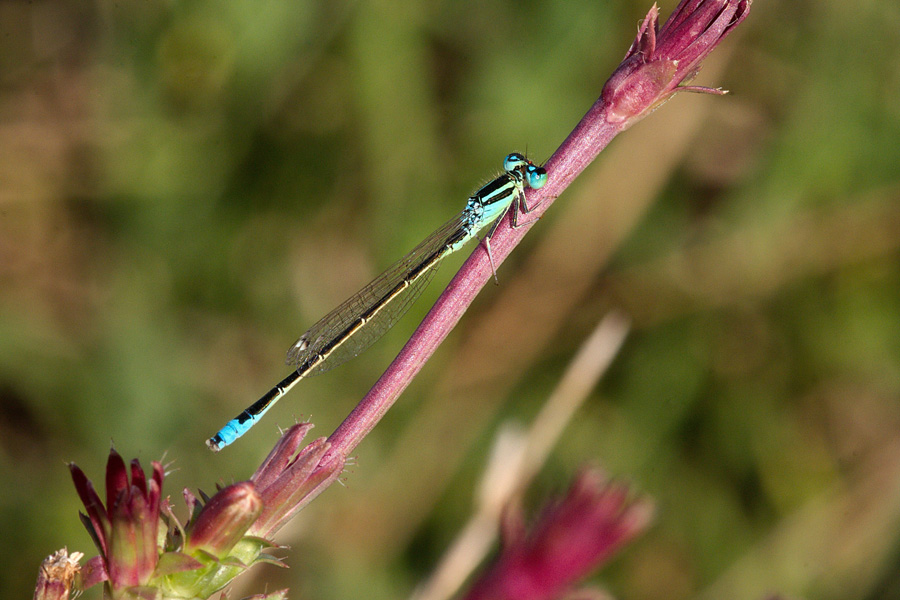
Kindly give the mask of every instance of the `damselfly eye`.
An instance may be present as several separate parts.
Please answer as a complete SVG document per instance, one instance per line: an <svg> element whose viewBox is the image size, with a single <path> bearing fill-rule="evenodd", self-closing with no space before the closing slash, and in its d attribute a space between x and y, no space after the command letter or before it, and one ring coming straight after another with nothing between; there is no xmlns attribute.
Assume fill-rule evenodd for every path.
<svg viewBox="0 0 900 600"><path fill-rule="evenodd" d="M548 175L546 171L543 167L539 167L529 163L526 169L526 183L533 189L539 189L545 185L548 179Z"/></svg>
<svg viewBox="0 0 900 600"><path fill-rule="evenodd" d="M527 159L522 154L516 153L511 153L504 159L504 170L507 172L511 172L528 164Z"/></svg>

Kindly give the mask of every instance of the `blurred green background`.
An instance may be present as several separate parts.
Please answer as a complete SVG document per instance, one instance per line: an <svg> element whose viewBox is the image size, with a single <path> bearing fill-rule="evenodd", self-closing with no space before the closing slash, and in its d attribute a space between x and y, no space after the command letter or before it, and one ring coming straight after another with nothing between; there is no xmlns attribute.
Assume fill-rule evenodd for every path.
<svg viewBox="0 0 900 600"><path fill-rule="evenodd" d="M247 0L0 2L0 541L0 597L29 598L41 559L62 546L94 554L65 464L74 460L100 485L110 441L125 457L172 462L165 490L180 507L180 490L246 479L276 439L276 427L307 417L327 436L376 379L464 257L449 260L409 316L360 359L302 384L238 445L213 456L202 442L286 373L282 354L304 329L461 209L467 195L497 172L506 152L525 151L545 161L589 107L630 44L650 0L430 2ZM502 422L529 423L596 322L614 307L631 316L633 330L607 376L587 401L527 495L526 506L537 506L591 461L655 499L659 514L652 529L592 580L622 599L755 598L777 590L795 598L900 598L900 6L887 1L808 0L788 3L756 2L746 22L710 57L696 83L730 89L723 99L683 93L615 141L539 222L394 409L360 447L345 484L325 491L281 536L290 570L261 567L240 581L243 594L291 585L294 598L403 598L427 575L468 517L491 443Z"/></svg>

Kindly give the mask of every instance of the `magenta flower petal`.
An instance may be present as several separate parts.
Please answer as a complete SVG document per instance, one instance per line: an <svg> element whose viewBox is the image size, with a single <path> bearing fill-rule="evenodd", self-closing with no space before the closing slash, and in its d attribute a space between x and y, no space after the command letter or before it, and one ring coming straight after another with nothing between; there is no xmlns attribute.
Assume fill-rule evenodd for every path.
<svg viewBox="0 0 900 600"><path fill-rule="evenodd" d="M101 554L105 575L113 589L143 585L149 580L156 566L159 554L157 546L160 490L163 477L162 467L158 462L153 464L154 474L149 486L144 473L137 461L131 463L131 480L129 484L129 470L122 458L115 450L111 450L107 463L106 478L107 488L106 492L107 502L105 507L90 482L76 464L69 465L76 489L87 511L87 516L81 517Z"/></svg>
<svg viewBox="0 0 900 600"><path fill-rule="evenodd" d="M513 537L508 540L495 563L476 582L465 598L469 600L552 600L561 596L647 527L653 510L648 502L629 502L629 491L625 486L611 483L597 470L588 470L579 475L564 498L546 508L530 535L522 535L517 527L512 527Z"/></svg>
<svg viewBox="0 0 900 600"><path fill-rule="evenodd" d="M263 489L269 487L291 462L305 437L314 426L312 423L298 423L288 429L274 447L252 477L254 482L258 489Z"/></svg>
<svg viewBox="0 0 900 600"><path fill-rule="evenodd" d="M87 561L81 572L81 589L87 589L97 584L108 580L108 574L106 571L106 566L102 556L96 556Z"/></svg>
<svg viewBox="0 0 900 600"><path fill-rule="evenodd" d="M128 482L127 471L125 463L121 456L113 449L112 449L108 458L106 473L106 486L107 498L106 504L107 508L116 506L119 500L118 496L124 493L128 486Z"/></svg>
<svg viewBox="0 0 900 600"><path fill-rule="evenodd" d="M104 506L99 496L91 483L80 468L72 462L69 466L76 490L86 510L87 515L81 514L82 520L101 554L105 555L107 551L107 540L110 529L109 520Z"/></svg>
<svg viewBox="0 0 900 600"><path fill-rule="evenodd" d="M146 476L137 459L133 459L130 464L131 476L131 484L137 494L147 495L147 489Z"/></svg>
<svg viewBox="0 0 900 600"><path fill-rule="evenodd" d="M263 499L264 507L262 514L250 530L250 534L267 538L279 529L307 504L338 478L343 470L345 459L341 454L329 454L330 445L325 438L320 438L299 450L303 438L312 426L306 422L289 428L251 479Z"/></svg>

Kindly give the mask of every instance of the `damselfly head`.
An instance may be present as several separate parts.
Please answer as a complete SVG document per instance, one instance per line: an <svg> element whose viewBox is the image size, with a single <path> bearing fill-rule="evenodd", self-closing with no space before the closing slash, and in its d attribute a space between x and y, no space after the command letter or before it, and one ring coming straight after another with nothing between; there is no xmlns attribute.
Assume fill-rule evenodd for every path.
<svg viewBox="0 0 900 600"><path fill-rule="evenodd" d="M517 170L531 163L520 153L510 153L504 160L504 170L509 173Z"/></svg>

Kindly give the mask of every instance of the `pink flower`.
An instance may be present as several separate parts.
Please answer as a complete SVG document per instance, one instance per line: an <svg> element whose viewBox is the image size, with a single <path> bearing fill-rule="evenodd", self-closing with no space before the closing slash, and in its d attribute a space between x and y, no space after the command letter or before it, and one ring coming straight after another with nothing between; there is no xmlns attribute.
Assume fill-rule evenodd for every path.
<svg viewBox="0 0 900 600"><path fill-rule="evenodd" d="M654 5L640 26L637 36L620 64L604 86L600 96L563 143L544 165L549 177L548 183L528 198L530 205L535 206L533 218L539 218L577 177L617 135L647 115L680 90L721 94L723 90L683 85L697 74L702 60L748 15L752 0L683 0L660 30L658 24L658 8ZM501 227L491 244L495 260L501 261L525 235L525 230L511 231L506 237ZM451 284L462 291L471 285L460 274ZM486 281L487 268L479 265L476 277ZM461 271L467 273L468 261ZM443 305L443 297L435 306ZM444 316L439 322L448 322Z"/></svg>
<svg viewBox="0 0 900 600"><path fill-rule="evenodd" d="M88 515L80 515L101 554L88 561L81 573L80 588L85 589L101 581L106 583L106 597L116 599L207 598L256 562L280 563L262 552L273 545L262 539L248 536L247 531L262 511L262 500L251 482L242 482L222 489L202 506L192 494L185 492L192 519L183 527L174 514L168 501L161 496L164 473L162 465L154 460L152 475L148 481L137 459L132 461L129 468L116 450L111 450L107 465L105 505L84 473L74 464L70 465L73 481Z"/></svg>
<svg viewBox="0 0 900 600"><path fill-rule="evenodd" d="M161 496L165 474L161 463L154 461L149 481L137 460L132 461L129 468L116 450L111 450L106 471L106 501L105 505L81 469L72 463L70 468L75 486L88 514L81 516L101 555L88 561L81 573L80 588L84 589L100 582L106 582L106 596L115 599L143 599L170 597L206 598L224 587L235 577L257 562L282 563L263 552L274 545L262 537L271 535L340 475L345 460L341 457L325 457L329 445L322 438L297 451L311 424L300 424L288 430L250 481L240 482L224 488L203 503L187 490L183 493L192 518L183 526L176 517L168 501ZM259 598L281 598L283 590ZM57 588L48 583L42 587L51 591Z"/></svg>
<svg viewBox="0 0 900 600"><path fill-rule="evenodd" d="M293 426L287 430L251 479L262 498L265 506L260 517L250 530L250 534L265 537L270 536L284 525L298 512L339 477L343 469L345 461L343 455L328 452L331 446L324 438L319 438L298 451L304 437L313 426L309 423L302 423Z"/></svg>
<svg viewBox="0 0 900 600"><path fill-rule="evenodd" d="M106 472L107 501L105 506L84 473L75 464L69 464L76 489L87 511L87 515L80 515L100 552L107 580L114 589L145 585L150 579L158 562L157 537L160 520L161 489L164 476L162 465L154 460L151 480L147 480L139 462L135 458L130 464L131 482L128 481L128 468L119 454L111 449Z"/></svg>
<svg viewBox="0 0 900 600"><path fill-rule="evenodd" d="M608 105L607 120L611 123L619 123L626 127L651 112L678 91L685 90L719 94L726 93L721 90L681 85L690 80L699 72L701 62L747 15L752 0L682 0L660 31L658 24L658 7L654 5L640 26L637 37L620 65L604 86L600 100Z"/></svg>
<svg viewBox="0 0 900 600"><path fill-rule="evenodd" d="M586 576L647 527L653 510L647 501L628 502L629 490L623 485L610 483L598 470L587 470L578 476L565 497L546 508L529 535L519 525L506 533L503 547L497 560L476 582L466 596L465 600L551 600L571 591L572 586Z"/></svg>

